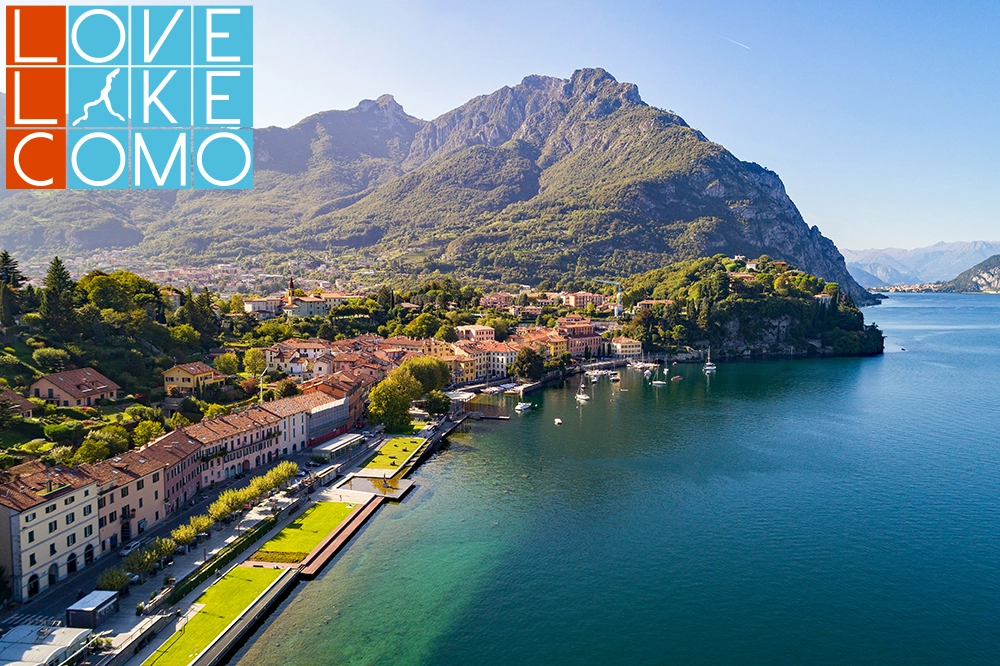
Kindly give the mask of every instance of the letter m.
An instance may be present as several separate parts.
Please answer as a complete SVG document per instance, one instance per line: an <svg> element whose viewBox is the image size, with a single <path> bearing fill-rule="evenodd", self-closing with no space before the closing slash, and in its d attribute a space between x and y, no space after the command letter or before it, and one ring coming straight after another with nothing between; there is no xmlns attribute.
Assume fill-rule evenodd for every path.
<svg viewBox="0 0 1000 666"><path fill-rule="evenodd" d="M143 169L140 159L144 158L145 162L152 174L153 179L158 187L164 187L170 173L179 155L179 187L187 187L188 168L187 163L187 133L183 132L176 133L177 138L164 167L162 173L158 170L142 132L134 132L134 187L141 187L141 176ZM168 146L170 141L161 141L168 132L151 132L150 141L155 148Z"/></svg>

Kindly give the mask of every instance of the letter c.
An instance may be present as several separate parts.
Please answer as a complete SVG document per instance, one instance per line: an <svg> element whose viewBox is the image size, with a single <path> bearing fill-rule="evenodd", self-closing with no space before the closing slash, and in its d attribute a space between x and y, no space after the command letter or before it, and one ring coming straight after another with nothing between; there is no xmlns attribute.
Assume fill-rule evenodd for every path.
<svg viewBox="0 0 1000 666"><path fill-rule="evenodd" d="M13 162L15 170L24 182L34 187L47 187L53 184L53 178L49 178L43 181L33 179L26 175L20 164L20 155L22 150L29 141L40 138L54 140L53 134L46 132L34 132L27 135L21 139L15 149L13 156Z"/></svg>

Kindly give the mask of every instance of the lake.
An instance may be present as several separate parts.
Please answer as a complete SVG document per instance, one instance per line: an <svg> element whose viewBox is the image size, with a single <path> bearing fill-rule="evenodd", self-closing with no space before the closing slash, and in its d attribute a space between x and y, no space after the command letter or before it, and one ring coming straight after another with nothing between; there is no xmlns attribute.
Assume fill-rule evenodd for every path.
<svg viewBox="0 0 1000 666"><path fill-rule="evenodd" d="M1000 340L1000 297L901 293L863 312L887 333L887 353L880 357L721 364L710 379L695 365L671 368L685 379L654 389L635 371L624 371L620 386L603 379L592 388L593 400L579 408L573 396L580 378L532 397L535 409L516 417L509 397L510 422L477 422L413 475L418 487L401 504L384 507L320 578L300 587L233 662L251 666L298 664L727 664L956 664L997 663L1000 646Z"/></svg>

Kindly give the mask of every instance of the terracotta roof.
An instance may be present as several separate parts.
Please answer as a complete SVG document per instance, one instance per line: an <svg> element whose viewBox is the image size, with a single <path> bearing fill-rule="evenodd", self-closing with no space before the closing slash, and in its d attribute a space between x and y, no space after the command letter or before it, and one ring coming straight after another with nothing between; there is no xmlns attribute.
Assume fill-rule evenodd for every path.
<svg viewBox="0 0 1000 666"><path fill-rule="evenodd" d="M46 380L65 391L74 398L81 398L100 393L119 390L121 387L92 368L82 368L84 369L73 370L47 375L37 380L32 386L41 381Z"/></svg>
<svg viewBox="0 0 1000 666"><path fill-rule="evenodd" d="M187 435L203 443L213 442L223 438L239 435L259 428L275 424L280 421L279 417L260 407L253 407L243 412L207 419L183 428Z"/></svg>
<svg viewBox="0 0 1000 666"><path fill-rule="evenodd" d="M260 407L274 415L282 418L305 412L317 407L337 401L337 399L321 392L315 392L281 399L265 403Z"/></svg>
<svg viewBox="0 0 1000 666"><path fill-rule="evenodd" d="M67 491L82 488L96 482L84 468L61 465L49 467L39 461L32 461L14 467L0 475L0 504L18 511L22 511L50 501L61 496Z"/></svg>
<svg viewBox="0 0 1000 666"><path fill-rule="evenodd" d="M9 389L0 389L0 402L10 402L14 404L17 411L19 412L29 411L34 409L35 405L22 396Z"/></svg>
<svg viewBox="0 0 1000 666"><path fill-rule="evenodd" d="M171 370L179 369L191 375L200 375L208 373L216 373L215 369L203 362L199 361L183 364L179 364L170 369Z"/></svg>
<svg viewBox="0 0 1000 666"><path fill-rule="evenodd" d="M190 436L182 428L173 431L137 451L143 455L170 465L177 464L190 456L199 452L203 444Z"/></svg>
<svg viewBox="0 0 1000 666"><path fill-rule="evenodd" d="M84 466L90 474L102 484L114 483L116 487L120 486L153 473L164 468L166 463L149 455L143 450L129 451L119 456L91 465Z"/></svg>

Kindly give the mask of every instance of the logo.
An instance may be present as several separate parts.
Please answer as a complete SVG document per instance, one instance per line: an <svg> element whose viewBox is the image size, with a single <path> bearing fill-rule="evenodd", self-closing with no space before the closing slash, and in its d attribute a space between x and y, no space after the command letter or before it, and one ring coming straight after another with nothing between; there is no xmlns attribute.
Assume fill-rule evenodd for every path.
<svg viewBox="0 0 1000 666"><path fill-rule="evenodd" d="M250 189L253 183L253 14L250 6L6 6L6 189Z"/></svg>

